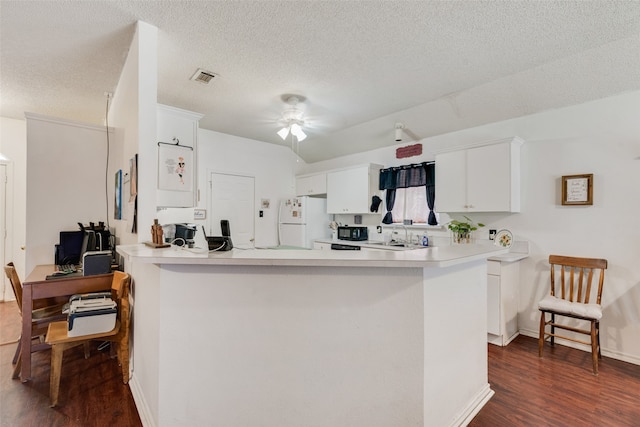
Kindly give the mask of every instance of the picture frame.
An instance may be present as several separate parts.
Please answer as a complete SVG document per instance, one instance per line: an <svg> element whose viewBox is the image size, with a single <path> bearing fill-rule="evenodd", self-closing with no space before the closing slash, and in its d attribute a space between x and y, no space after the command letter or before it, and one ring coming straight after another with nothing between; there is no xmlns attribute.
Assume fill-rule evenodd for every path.
<svg viewBox="0 0 640 427"><path fill-rule="evenodd" d="M562 205L568 206L575 205L593 205L593 174L582 174L578 175L572 175L562 176Z"/></svg>
<svg viewBox="0 0 640 427"><path fill-rule="evenodd" d="M191 147L159 142L158 147L158 190L164 190L186 192L192 192L194 179L193 176L195 167L193 160L193 148Z"/></svg>
<svg viewBox="0 0 640 427"><path fill-rule="evenodd" d="M118 220L122 219L122 190L123 178L122 171L120 168L115 174L115 181L114 188L115 186L114 197L114 219Z"/></svg>

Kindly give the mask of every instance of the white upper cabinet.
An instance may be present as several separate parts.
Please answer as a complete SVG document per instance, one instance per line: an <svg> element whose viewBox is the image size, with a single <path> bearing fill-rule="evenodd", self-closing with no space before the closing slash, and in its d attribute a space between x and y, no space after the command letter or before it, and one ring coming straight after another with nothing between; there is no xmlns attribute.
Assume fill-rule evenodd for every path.
<svg viewBox="0 0 640 427"><path fill-rule="evenodd" d="M197 140L199 121L202 115L197 113L159 104L157 110L157 142L158 164L157 207L192 207L197 205ZM179 157L183 158L183 165L179 165ZM172 175L178 173L176 177ZM176 180L177 184L172 184Z"/></svg>
<svg viewBox="0 0 640 427"><path fill-rule="evenodd" d="M303 175L296 177L296 196L315 195L322 195L327 193L327 172L308 175Z"/></svg>
<svg viewBox="0 0 640 427"><path fill-rule="evenodd" d="M474 147L462 150L440 153L435 156L436 166L436 194L435 209L440 212L520 212L520 147L523 141L518 138L510 138L493 144Z"/></svg>
<svg viewBox="0 0 640 427"><path fill-rule="evenodd" d="M379 172L382 167L381 165L365 165L357 167L341 170L327 172L327 210L329 214L365 214L370 213L371 200L374 194L379 196Z"/></svg>

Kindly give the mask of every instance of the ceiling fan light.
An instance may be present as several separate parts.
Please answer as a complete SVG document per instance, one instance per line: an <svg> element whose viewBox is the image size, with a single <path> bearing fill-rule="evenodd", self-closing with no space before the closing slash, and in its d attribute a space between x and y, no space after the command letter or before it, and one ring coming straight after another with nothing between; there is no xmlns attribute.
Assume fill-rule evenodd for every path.
<svg viewBox="0 0 640 427"><path fill-rule="evenodd" d="M279 131L276 133L284 140L286 139L289 133L289 127L284 127Z"/></svg>
<svg viewBox="0 0 640 427"><path fill-rule="evenodd" d="M307 136L304 132L299 124L295 123L291 126L291 133L300 141L304 140Z"/></svg>

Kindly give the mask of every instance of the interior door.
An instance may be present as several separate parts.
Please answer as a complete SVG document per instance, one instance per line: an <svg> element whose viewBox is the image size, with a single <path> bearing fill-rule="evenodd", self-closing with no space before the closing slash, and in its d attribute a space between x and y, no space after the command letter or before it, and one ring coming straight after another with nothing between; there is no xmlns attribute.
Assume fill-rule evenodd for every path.
<svg viewBox="0 0 640 427"><path fill-rule="evenodd" d="M255 177L221 173L211 173L210 178L211 193L210 202L211 217L209 223L208 235L221 236L220 220L225 219L229 221L232 240L235 247L254 247L254 217Z"/></svg>

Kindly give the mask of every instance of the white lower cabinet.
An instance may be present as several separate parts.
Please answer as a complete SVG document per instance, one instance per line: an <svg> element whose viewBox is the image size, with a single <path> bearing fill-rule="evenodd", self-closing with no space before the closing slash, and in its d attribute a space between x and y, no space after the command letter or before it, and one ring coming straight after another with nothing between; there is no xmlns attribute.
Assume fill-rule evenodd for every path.
<svg viewBox="0 0 640 427"><path fill-rule="evenodd" d="M504 262L489 260L487 264L488 279L487 284L487 328L488 334L487 338L489 343L502 346L506 345L518 335L518 299L519 277L519 262Z"/></svg>

